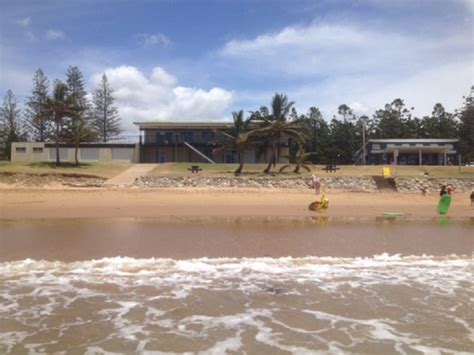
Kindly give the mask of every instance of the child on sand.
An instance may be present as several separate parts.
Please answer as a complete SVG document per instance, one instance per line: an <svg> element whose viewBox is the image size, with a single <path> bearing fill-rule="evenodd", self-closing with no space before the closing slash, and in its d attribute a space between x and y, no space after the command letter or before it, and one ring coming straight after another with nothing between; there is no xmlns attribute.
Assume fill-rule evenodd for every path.
<svg viewBox="0 0 474 355"><path fill-rule="evenodd" d="M320 187L321 185L319 180L313 173L312 176L312 183L315 190L315 194L318 195L319 195L320 191Z"/></svg>

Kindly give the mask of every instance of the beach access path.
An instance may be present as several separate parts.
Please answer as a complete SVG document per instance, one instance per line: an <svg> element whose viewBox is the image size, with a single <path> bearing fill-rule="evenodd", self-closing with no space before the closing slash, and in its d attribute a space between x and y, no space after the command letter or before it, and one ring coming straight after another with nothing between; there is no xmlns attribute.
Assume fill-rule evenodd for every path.
<svg viewBox="0 0 474 355"><path fill-rule="evenodd" d="M106 181L103 185L111 186L118 185L125 186L123 185L131 186L135 181L138 177L146 175L150 171L154 169L158 164L135 164L126 170L111 178Z"/></svg>
<svg viewBox="0 0 474 355"><path fill-rule="evenodd" d="M320 214L308 210L308 204L320 198L306 190L258 189L213 190L209 189L96 189L0 189L0 219L77 218L108 218L203 217L295 217L315 216ZM328 217L364 217L373 218L379 216L384 212L400 212L415 217L437 217L436 207L440 196L436 194L431 195L392 193L362 193L332 192L327 194L329 201ZM455 193L448 216L460 218L474 217L474 207L470 207L469 193Z"/></svg>

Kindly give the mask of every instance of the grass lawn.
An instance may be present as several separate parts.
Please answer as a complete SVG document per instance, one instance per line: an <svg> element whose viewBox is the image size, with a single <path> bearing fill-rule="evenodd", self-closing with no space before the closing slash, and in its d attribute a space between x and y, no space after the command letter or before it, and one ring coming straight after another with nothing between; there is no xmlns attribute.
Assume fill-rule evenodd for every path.
<svg viewBox="0 0 474 355"><path fill-rule="evenodd" d="M52 174L57 173L61 174L64 173L89 175L98 176L104 178L110 178L129 168L133 164L127 163L82 163L77 166L73 163L63 163L58 167L56 167L55 163L49 162L26 162L22 163L18 162L13 163L6 161L0 161L0 173L5 172L18 173L41 174L47 173Z"/></svg>
<svg viewBox="0 0 474 355"><path fill-rule="evenodd" d="M283 164L277 164L270 174L261 173L268 164L244 164L242 177L266 177L271 176L278 178L305 176L309 176L313 173L319 176L367 176L382 175L382 166L363 166L341 165L336 173L327 173L323 170L324 166L320 165L310 165L311 172L306 172L303 168L299 174L292 173L292 168L287 170L283 173L277 173ZM201 176L218 177L233 176L233 172L237 169L238 164L219 164L197 163L164 163L159 165L147 174L149 176L193 176L197 175ZM461 173L459 173L459 167L455 166L399 166L397 167L392 167L392 174L400 176L420 176L427 170L432 177L447 177L474 178L474 167L461 167ZM203 170L196 174L191 173L188 169L191 165L199 165Z"/></svg>

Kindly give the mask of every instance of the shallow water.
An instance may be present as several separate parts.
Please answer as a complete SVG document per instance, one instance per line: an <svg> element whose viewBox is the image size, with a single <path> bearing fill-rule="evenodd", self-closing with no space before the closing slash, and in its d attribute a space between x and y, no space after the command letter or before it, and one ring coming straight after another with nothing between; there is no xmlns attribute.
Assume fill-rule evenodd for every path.
<svg viewBox="0 0 474 355"><path fill-rule="evenodd" d="M185 224L126 221L95 223L79 221L65 223L31 222L3 224L0 239L0 353L200 353L246 353L250 354L311 353L472 353L474 346L472 228L471 224L453 224L446 226L422 223L340 224L318 225L295 223L280 224L196 223ZM258 257L266 252L273 257Z"/></svg>
<svg viewBox="0 0 474 355"><path fill-rule="evenodd" d="M1 294L1 353L74 351L81 352L127 352L142 351L223 353L227 351L255 353L312 352L412 353L418 351L431 353L472 351L474 343L473 311L472 260L466 257L407 257L381 255L370 258L283 258L199 259L188 260L115 258L68 263L26 260L2 263L0 270L2 287Z"/></svg>

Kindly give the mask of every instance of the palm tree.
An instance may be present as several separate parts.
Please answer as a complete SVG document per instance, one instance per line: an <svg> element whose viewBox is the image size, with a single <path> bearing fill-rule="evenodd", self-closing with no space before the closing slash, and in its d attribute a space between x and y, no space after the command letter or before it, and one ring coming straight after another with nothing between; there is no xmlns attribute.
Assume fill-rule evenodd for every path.
<svg viewBox="0 0 474 355"><path fill-rule="evenodd" d="M248 147L251 141L252 132L248 131L248 128L250 120L245 120L243 111L241 110L238 112L234 112L232 113L234 124L230 132L216 131L225 137L225 141L221 147L214 149L214 152L232 151L233 150L237 152L238 156L239 166L234 172L234 174L238 175L242 172L243 166L243 153Z"/></svg>
<svg viewBox="0 0 474 355"><path fill-rule="evenodd" d="M259 119L260 123L260 127L254 133L262 135L268 139L270 143L271 153L271 158L266 169L262 172L268 173L273 165L275 167L279 154L279 142L284 135L294 139L299 142L304 140L304 138L300 131L300 126L296 123L287 121L287 117L294 103L295 102L288 102L288 99L286 95L276 93L272 99L271 108L272 106L272 111L270 115L266 116L260 115Z"/></svg>
<svg viewBox="0 0 474 355"><path fill-rule="evenodd" d="M93 141L97 136L97 132L92 129L86 125L85 121L79 119L74 122L68 135L67 139L75 145L75 164L79 166L78 153L79 146L81 142L89 141Z"/></svg>
<svg viewBox="0 0 474 355"><path fill-rule="evenodd" d="M56 165L60 166L59 143L61 136L61 130L64 118L69 117L75 117L76 113L73 107L73 100L67 94L67 86L59 80L55 80L52 96L47 98L42 110L41 115L51 119L55 125L55 132L54 137L56 145Z"/></svg>
<svg viewBox="0 0 474 355"><path fill-rule="evenodd" d="M295 165L295 167L293 171L293 173L299 173L300 169L302 168L309 172L311 171L310 167L306 164L310 158L311 156L316 154L316 152L305 152L304 146L303 144L299 144L299 148L295 158L295 164L289 164L285 165L280 168L279 172L283 172L284 171L293 165Z"/></svg>

